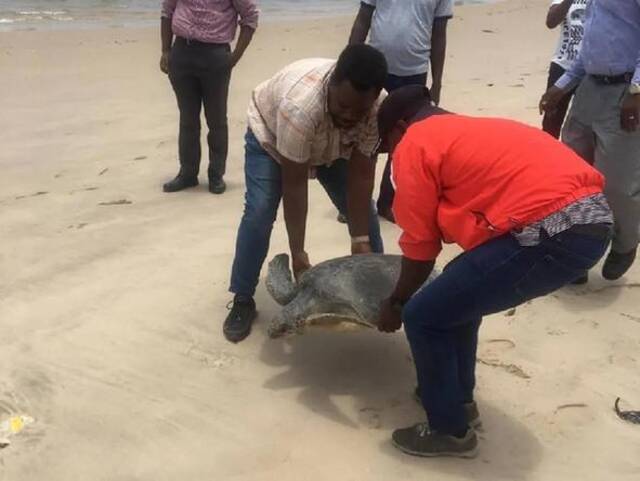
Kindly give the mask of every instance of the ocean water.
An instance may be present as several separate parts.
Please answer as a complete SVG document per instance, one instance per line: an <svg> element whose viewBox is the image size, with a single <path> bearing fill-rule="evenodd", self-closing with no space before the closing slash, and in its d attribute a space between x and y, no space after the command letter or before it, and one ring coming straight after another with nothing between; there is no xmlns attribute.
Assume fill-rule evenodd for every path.
<svg viewBox="0 0 640 481"><path fill-rule="evenodd" d="M0 31L42 29L90 28L98 26L139 26L152 25L158 22L161 0L0 0ZM257 0L264 19L311 17L321 17L356 13L360 0ZM491 0L457 0L456 4L467 3L483 3Z"/></svg>

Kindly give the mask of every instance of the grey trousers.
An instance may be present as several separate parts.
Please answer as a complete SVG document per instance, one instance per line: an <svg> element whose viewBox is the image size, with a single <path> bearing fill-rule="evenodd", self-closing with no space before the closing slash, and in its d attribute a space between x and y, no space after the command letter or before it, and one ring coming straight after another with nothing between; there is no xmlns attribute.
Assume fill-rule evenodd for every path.
<svg viewBox="0 0 640 481"><path fill-rule="evenodd" d="M169 65L169 77L175 92L180 113L179 144L180 174L187 177L197 177L201 158L200 134L201 128L200 116L203 105L208 128L209 165L208 174L210 179L221 178L225 174L228 146L227 101L231 71L230 64L230 48L228 44L207 44L196 42L188 43L183 39L177 38L171 51Z"/></svg>
<svg viewBox="0 0 640 481"><path fill-rule="evenodd" d="M628 84L605 85L597 83L592 77L586 76L576 93L570 113L562 132L562 140L566 144L603 174L606 180L605 194L614 214L615 220L615 233L612 245L612 250L619 253L626 253L636 248L640 240L640 129L633 132L627 132L622 129L620 123L621 103L628 89Z"/></svg>

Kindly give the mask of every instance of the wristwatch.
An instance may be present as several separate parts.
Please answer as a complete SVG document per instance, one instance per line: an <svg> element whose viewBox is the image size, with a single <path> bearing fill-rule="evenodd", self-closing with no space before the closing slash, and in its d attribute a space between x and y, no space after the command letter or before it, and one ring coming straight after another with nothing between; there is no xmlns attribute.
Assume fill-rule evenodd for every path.
<svg viewBox="0 0 640 481"><path fill-rule="evenodd" d="M629 87L629 93L632 95L639 95L640 93L640 83L636 83L632 82Z"/></svg>

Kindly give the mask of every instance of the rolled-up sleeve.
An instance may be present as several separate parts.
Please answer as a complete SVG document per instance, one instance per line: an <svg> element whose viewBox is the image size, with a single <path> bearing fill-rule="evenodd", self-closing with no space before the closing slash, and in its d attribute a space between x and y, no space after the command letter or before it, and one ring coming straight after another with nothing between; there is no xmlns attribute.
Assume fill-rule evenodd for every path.
<svg viewBox="0 0 640 481"><path fill-rule="evenodd" d="M179 0L164 0L162 4L161 16L167 18L172 18L175 10L176 9L177 1Z"/></svg>
<svg viewBox="0 0 640 481"><path fill-rule="evenodd" d="M399 243L403 255L411 260L426 261L434 260L442 249L442 236L437 221L439 197L438 183L433 167L438 163L430 162L422 148L405 138L398 146L393 154L392 175L395 191L393 211L397 225L401 228L402 232Z"/></svg>
<svg viewBox="0 0 640 481"><path fill-rule="evenodd" d="M259 10L255 1L253 0L233 0L233 4L240 18L239 24L242 26L248 27L254 30L256 30L258 26Z"/></svg>

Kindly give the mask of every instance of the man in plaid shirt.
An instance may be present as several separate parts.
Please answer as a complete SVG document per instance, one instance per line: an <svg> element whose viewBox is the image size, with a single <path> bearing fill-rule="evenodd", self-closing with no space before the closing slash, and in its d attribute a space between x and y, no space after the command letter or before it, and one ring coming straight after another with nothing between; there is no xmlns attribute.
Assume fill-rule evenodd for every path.
<svg viewBox="0 0 640 481"><path fill-rule="evenodd" d="M233 306L224 324L223 333L229 341L239 342L249 334L256 310L253 298L262 265L267 255L272 228L282 198L294 273L297 277L311 266L305 247L305 232L308 202L308 179L313 172L337 209L348 218L352 253L383 252L379 224L371 198L375 173L375 156L378 139L376 114L380 95L388 72L384 55L369 45L354 45L346 48L338 60L318 59L303 60L290 65L254 90L248 112L249 127L245 139L245 170L246 184L245 209L239 229L229 291L235 294Z"/></svg>

